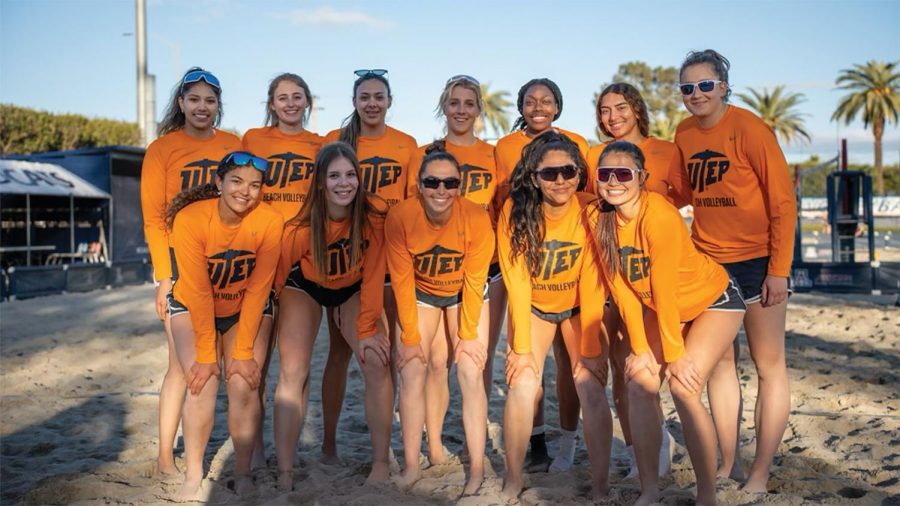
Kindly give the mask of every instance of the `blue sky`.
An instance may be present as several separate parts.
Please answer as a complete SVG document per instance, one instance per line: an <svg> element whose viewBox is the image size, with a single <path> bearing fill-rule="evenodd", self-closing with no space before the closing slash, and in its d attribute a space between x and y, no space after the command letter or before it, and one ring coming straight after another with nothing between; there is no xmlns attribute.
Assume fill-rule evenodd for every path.
<svg viewBox="0 0 900 506"><path fill-rule="evenodd" d="M620 63L636 60L677 67L689 50L713 47L732 61L731 83L736 92L782 84L808 99L799 108L813 137L812 144L784 146L790 161L799 161L814 153L830 157L837 151L838 137L849 138L852 161L871 161L872 137L859 121L848 126L829 121L842 92L833 88L840 70L868 60L900 61L900 2L892 0L617 2L567 2L438 0L427 2L372 1L307 2L272 0L147 0L149 72L156 75L156 114L159 119L174 85L188 66L200 65L216 73L223 83L224 126L241 132L262 124L267 83L274 75L288 70L306 78L319 102L315 129L324 135L349 114L354 68L389 68L394 102L387 121L423 143L441 135L443 125L433 117L435 103L447 77L464 72L514 95L522 84L533 77L549 77L558 83L564 94L564 109L557 125L594 138L593 93L610 80ZM0 0L0 102L47 110L129 120L136 119L135 21L133 0ZM890 125L884 137L884 162L896 163L900 157L900 129Z"/></svg>

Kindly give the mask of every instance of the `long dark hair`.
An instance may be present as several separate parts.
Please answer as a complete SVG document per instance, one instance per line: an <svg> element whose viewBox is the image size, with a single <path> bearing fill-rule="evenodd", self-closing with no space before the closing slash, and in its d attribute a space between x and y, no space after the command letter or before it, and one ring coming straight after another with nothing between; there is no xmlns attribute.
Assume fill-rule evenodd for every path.
<svg viewBox="0 0 900 506"><path fill-rule="evenodd" d="M522 157L513 172L511 180L511 209L509 218L510 238L510 261L514 261L517 256L522 255L532 276L537 276L540 270L541 256L545 233L545 221L543 211L543 193L534 179L536 169L546 154L551 151L563 151L577 164L582 180L588 168L577 144L563 134L553 131L548 131L537 137L523 149Z"/></svg>
<svg viewBox="0 0 900 506"><path fill-rule="evenodd" d="M274 78L271 82L268 89L267 96L265 126L278 126L279 122L277 114L273 110L275 88L283 81L288 81L293 83L300 87L306 95L307 103L307 108L301 120L301 126L305 123L314 107L314 100L308 85L300 76L292 73L282 73Z"/></svg>
<svg viewBox="0 0 900 506"><path fill-rule="evenodd" d="M346 143L338 141L327 144L318 152L314 165L313 174L308 195L297 215L286 223L286 227L293 227L292 233L296 233L300 227L310 227L310 247L315 270L323 278L327 276L328 267L327 240L327 209L326 184L328 167L336 160L342 158L347 160L354 166L359 182L356 195L350 205L349 215L350 221L349 247L350 265L355 266L362 260L365 244L365 230L371 226L369 220L371 216L383 216L384 212L375 207L370 200L377 197L365 191L361 178L361 169L354 150Z"/></svg>
<svg viewBox="0 0 900 506"><path fill-rule="evenodd" d="M186 121L186 117L178 103L179 98L183 98L188 92L191 89L201 81L184 84L184 77L188 74L195 71L205 71L203 68L195 66L188 69L182 77L173 88L172 94L162 120L159 124L157 130L159 137L184 127ZM217 113L213 123L213 128L217 128L220 124L223 113L222 94L221 89L214 86L210 85L216 95L218 104Z"/></svg>
<svg viewBox="0 0 900 506"><path fill-rule="evenodd" d="M600 202L600 216L597 224L596 239L599 246L601 262L606 271L609 280L613 280L622 268L617 235L616 212L615 207L604 201ZM602 164L603 160L611 154L624 154L630 157L638 170L639 183L642 191L646 180L645 158L639 147L628 141L619 140L610 143L603 150L599 158L598 164Z"/></svg>
<svg viewBox="0 0 900 506"><path fill-rule="evenodd" d="M355 106L353 113L345 119L341 127L339 140L349 145L355 150L358 146L358 140L361 129L361 119ZM390 85L386 77L378 75L372 75L370 74L359 78L354 82L353 89L353 96L355 99L357 90L363 82L370 80L376 80L381 82L385 85L389 99L392 98Z"/></svg>
<svg viewBox="0 0 900 506"><path fill-rule="evenodd" d="M166 211L166 222L169 229L171 229L173 225L175 217L180 210L195 202L220 197L220 192L214 181L181 192L173 198ZM226 175L233 170L241 166L236 164L233 160L226 164L225 162L232 153L228 153L219 163L216 172L216 180L224 181ZM264 173L259 170L261 181L264 177Z"/></svg>
<svg viewBox="0 0 900 506"><path fill-rule="evenodd" d="M511 129L512 132L526 128L527 124L524 117L524 102L525 96L530 88L537 85L542 85L547 87L553 95L557 103L558 111L554 116L552 121L556 121L561 115L563 108L563 100L561 91L554 81L547 78L537 78L529 81L519 89L517 100L517 109L520 115L516 120Z"/></svg>
<svg viewBox="0 0 900 506"><path fill-rule="evenodd" d="M596 119L598 127L603 134L609 137L614 137L603 124L601 116L601 107L602 99L607 95L611 93L622 95L634 113L640 134L644 137L649 137L649 114L646 104L639 91L635 87L627 83L621 82L611 84L604 88L601 93L596 102Z"/></svg>

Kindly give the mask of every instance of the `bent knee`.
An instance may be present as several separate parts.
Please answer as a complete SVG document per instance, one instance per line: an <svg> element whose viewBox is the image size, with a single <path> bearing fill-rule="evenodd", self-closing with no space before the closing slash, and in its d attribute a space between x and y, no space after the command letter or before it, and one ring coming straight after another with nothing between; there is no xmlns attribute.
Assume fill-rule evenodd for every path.
<svg viewBox="0 0 900 506"><path fill-rule="evenodd" d="M390 370L389 366L384 364L377 358L370 354L365 363L360 364L363 373L366 378L377 379L390 374Z"/></svg>
<svg viewBox="0 0 900 506"><path fill-rule="evenodd" d="M627 391L629 396L634 398L653 397L655 398L659 391L661 385L657 378L648 373L644 373L636 376L627 381L626 385Z"/></svg>
<svg viewBox="0 0 900 506"><path fill-rule="evenodd" d="M483 369L477 366L474 361L466 357L457 363L457 377L460 384L469 384L483 381Z"/></svg>
<svg viewBox="0 0 900 506"><path fill-rule="evenodd" d="M693 392L681 382L674 378L669 380L669 388L673 399L679 402L691 402L695 400L699 401L702 393L702 388L695 392Z"/></svg>

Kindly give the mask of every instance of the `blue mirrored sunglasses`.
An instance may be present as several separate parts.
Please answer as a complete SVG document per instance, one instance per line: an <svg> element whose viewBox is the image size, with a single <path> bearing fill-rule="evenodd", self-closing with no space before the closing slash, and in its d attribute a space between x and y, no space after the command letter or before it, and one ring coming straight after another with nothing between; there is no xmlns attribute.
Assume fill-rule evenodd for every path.
<svg viewBox="0 0 900 506"><path fill-rule="evenodd" d="M355 75L361 78L373 77L378 76L378 77L386 75L389 72L385 69L359 69L354 71Z"/></svg>
<svg viewBox="0 0 900 506"><path fill-rule="evenodd" d="M244 166L251 165L256 169L263 172L267 171L269 165L269 161L244 151L235 151L228 154L222 161L220 165L225 166L229 165Z"/></svg>
<svg viewBox="0 0 900 506"><path fill-rule="evenodd" d="M221 90L220 82L212 73L202 70L196 70L186 73L182 80L181 87L181 92L183 95L186 86L200 81L204 81L218 90Z"/></svg>

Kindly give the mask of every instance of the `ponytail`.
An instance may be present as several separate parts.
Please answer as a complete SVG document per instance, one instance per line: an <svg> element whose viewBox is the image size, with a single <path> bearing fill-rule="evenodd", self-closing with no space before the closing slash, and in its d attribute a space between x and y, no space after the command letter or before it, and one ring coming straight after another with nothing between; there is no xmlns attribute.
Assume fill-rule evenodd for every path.
<svg viewBox="0 0 900 506"><path fill-rule="evenodd" d="M216 198L221 194L214 183L208 183L181 192L173 199L166 211L166 221L167 227L171 230L173 226L175 217L180 210L194 202Z"/></svg>

